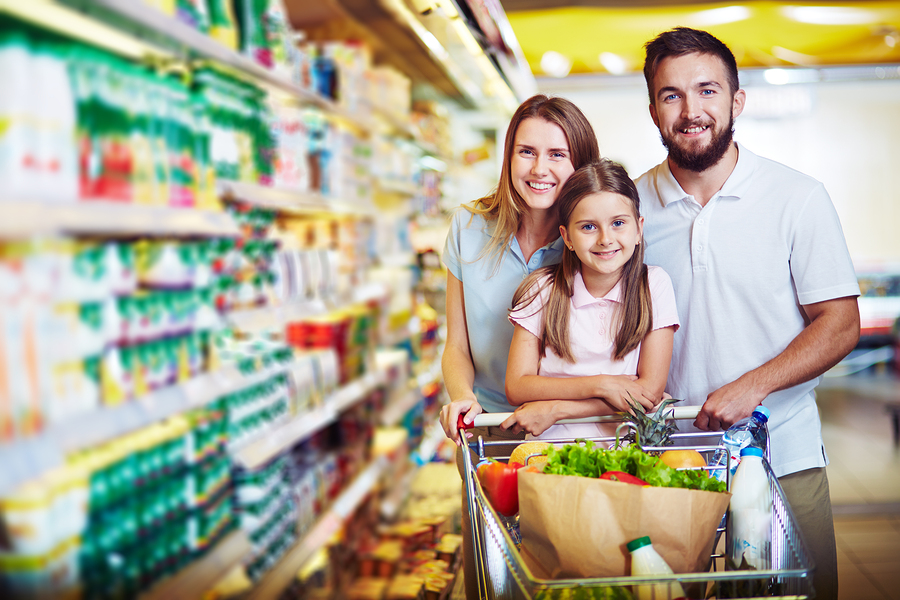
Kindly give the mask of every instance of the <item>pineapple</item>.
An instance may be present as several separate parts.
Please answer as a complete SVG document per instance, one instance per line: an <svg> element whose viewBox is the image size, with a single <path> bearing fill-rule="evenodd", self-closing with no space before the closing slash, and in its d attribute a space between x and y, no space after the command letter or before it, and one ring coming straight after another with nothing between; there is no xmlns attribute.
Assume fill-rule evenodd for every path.
<svg viewBox="0 0 900 600"><path fill-rule="evenodd" d="M621 438L623 441L644 446L658 447L671 445L670 436L673 432L678 431L675 421L666 419L666 406L681 400L676 399L666 399L658 406L654 416L648 416L641 405L630 396L631 400L629 404L635 414L623 413L627 421L617 428L617 439L616 446L619 446L619 431L624 427L628 428L628 432ZM629 422L635 426L633 428L628 426Z"/></svg>

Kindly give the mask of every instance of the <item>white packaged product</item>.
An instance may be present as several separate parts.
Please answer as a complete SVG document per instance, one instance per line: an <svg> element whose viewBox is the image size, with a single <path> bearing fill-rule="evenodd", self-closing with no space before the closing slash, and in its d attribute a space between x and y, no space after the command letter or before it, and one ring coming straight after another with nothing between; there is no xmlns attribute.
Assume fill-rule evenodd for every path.
<svg viewBox="0 0 900 600"><path fill-rule="evenodd" d="M731 555L736 564L740 565L742 557L746 559L749 565L757 569L769 569L772 526L772 506L771 493L767 475L762 460L762 450L748 446L741 451L741 460L732 482L730 506L731 518Z"/></svg>

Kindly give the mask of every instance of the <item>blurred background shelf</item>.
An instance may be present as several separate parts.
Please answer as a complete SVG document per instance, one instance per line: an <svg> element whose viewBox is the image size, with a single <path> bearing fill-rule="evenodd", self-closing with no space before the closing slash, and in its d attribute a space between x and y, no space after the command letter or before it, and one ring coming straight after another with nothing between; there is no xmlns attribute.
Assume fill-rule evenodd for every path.
<svg viewBox="0 0 900 600"><path fill-rule="evenodd" d="M250 600L277 598L294 579L297 573L309 559L313 557L343 525L345 521L368 495L376 488L382 475L391 464L387 456L380 456L372 461L341 493L330 507L321 515L313 526L279 562L255 584L249 595Z"/></svg>
<svg viewBox="0 0 900 600"><path fill-rule="evenodd" d="M156 236L239 236L239 229L230 214L223 212L185 208L146 206L105 201L83 201L67 203L54 203L3 199L0 203L5 213L0 223L0 238L25 238L33 236L65 233L72 234L124 237L140 235Z"/></svg>
<svg viewBox="0 0 900 600"><path fill-rule="evenodd" d="M200 558L181 571L162 581L140 596L140 600L162 600L202 598L221 578L242 561L251 549L251 544L245 533L239 529L227 534Z"/></svg>

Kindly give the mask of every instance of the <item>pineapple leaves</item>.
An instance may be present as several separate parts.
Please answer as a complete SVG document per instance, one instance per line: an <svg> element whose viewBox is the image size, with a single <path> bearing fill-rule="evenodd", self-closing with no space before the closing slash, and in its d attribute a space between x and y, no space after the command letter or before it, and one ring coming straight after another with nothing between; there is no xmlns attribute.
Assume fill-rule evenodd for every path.
<svg viewBox="0 0 900 600"><path fill-rule="evenodd" d="M673 432L678 431L675 421L666 418L674 414L674 409L666 408L680 399L667 399L662 402L652 416L648 416L641 405L629 394L628 404L633 413L622 413L626 421L616 429L616 447L620 447L620 430L624 427L630 427L630 429L621 439L626 442L647 447L659 447L671 444L670 437Z"/></svg>

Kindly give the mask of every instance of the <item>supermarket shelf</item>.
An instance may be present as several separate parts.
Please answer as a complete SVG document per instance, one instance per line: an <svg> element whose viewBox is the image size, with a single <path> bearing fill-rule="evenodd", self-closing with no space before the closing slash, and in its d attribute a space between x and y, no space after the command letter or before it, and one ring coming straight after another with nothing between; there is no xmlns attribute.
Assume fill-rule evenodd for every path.
<svg viewBox="0 0 900 600"><path fill-rule="evenodd" d="M287 369L290 365L279 365L244 376L236 367L229 366L214 372L202 374L184 383L160 389L135 400L78 415L52 425L39 435L0 446L0 495L13 490L17 486L41 473L62 464L67 454L97 445L179 413L202 406L218 397L259 383Z"/></svg>
<svg viewBox="0 0 900 600"><path fill-rule="evenodd" d="M130 0L59 0L59 2L77 12L83 13L119 32L125 32L134 37L167 49L173 53L187 59L202 59L215 61L218 65L227 67L235 73L265 86L285 93L305 104L311 104L365 129L364 124L358 123L353 115L329 99L298 86L288 79L266 68L240 53L229 48L203 33L163 13L147 3Z"/></svg>
<svg viewBox="0 0 900 600"><path fill-rule="evenodd" d="M379 256L378 262L382 267L393 268L407 268L416 265L416 256L414 252L397 252L395 253Z"/></svg>
<svg viewBox="0 0 900 600"><path fill-rule="evenodd" d="M379 191L385 193L413 197L419 193L419 187L412 182L401 182L390 179L377 179L376 186Z"/></svg>
<svg viewBox="0 0 900 600"><path fill-rule="evenodd" d="M236 200L288 214L301 215L327 214L372 215L376 212L374 206L362 206L327 197L317 193L279 188L229 180L217 180L217 188L221 196L227 199Z"/></svg>
<svg viewBox="0 0 900 600"><path fill-rule="evenodd" d="M203 406L219 397L259 383L287 370L288 365L280 365L245 375L232 366L201 375L181 384L164 388L130 402L77 416L50 428L46 435L56 443L63 454L99 444L129 432L149 425L184 411Z"/></svg>
<svg viewBox="0 0 900 600"><path fill-rule="evenodd" d="M238 529L227 535L214 546L210 551L178 573L158 584L140 596L140 600L166 600L174 598L201 598L226 574L246 557L251 549L250 541L242 530Z"/></svg>
<svg viewBox="0 0 900 600"><path fill-rule="evenodd" d="M14 238L45 234L63 233L104 235L109 236L166 235L238 236L240 231L229 213L204 210L137 205L105 201L84 201L69 203L55 203L0 199L0 206L4 211L4 218L0 223L0 238Z"/></svg>
<svg viewBox="0 0 900 600"><path fill-rule="evenodd" d="M302 319L324 314L329 310L324 301L320 299L290 301L281 305L244 309L233 310L226 313L224 318L227 323L243 331L258 331L282 329L291 321Z"/></svg>
<svg viewBox="0 0 900 600"><path fill-rule="evenodd" d="M396 520L407 499L410 494L410 490L417 472L415 468L410 468L403 474L399 480L391 484L392 488L390 492L382 498L380 505L380 513L383 519L388 522L392 522Z"/></svg>
<svg viewBox="0 0 900 600"><path fill-rule="evenodd" d="M436 357L428 367L417 376L417 385L421 388L438 380L442 377L442 369L441 358L442 352L438 352Z"/></svg>
<svg viewBox="0 0 900 600"><path fill-rule="evenodd" d="M410 379L408 389L382 411L381 424L385 426L397 425L410 410L423 399L422 388L438 379L441 375L441 361L437 358L426 370Z"/></svg>
<svg viewBox="0 0 900 600"><path fill-rule="evenodd" d="M319 519L306 535L284 556L280 562L261 579L249 595L249 599L262 599L277 598L295 577L297 573L312 556L338 531L345 521L356 509L370 492L374 490L382 475L390 464L389 458L382 455L369 464L339 496L330 508Z"/></svg>
<svg viewBox="0 0 900 600"><path fill-rule="evenodd" d="M413 141L424 148L425 143L418 140L414 127L408 117L404 119L403 117L388 109L383 108L374 103L370 99L363 100L365 109L379 116L388 126L392 128L395 134Z"/></svg>
<svg viewBox="0 0 900 600"><path fill-rule="evenodd" d="M381 420L381 425L389 427L399 424L405 415L422 400L421 389L413 388L407 390L396 400L386 407L382 413Z"/></svg>
<svg viewBox="0 0 900 600"><path fill-rule="evenodd" d="M303 441L332 423L336 422L340 414L360 401L378 387L387 382L388 370L379 370L368 373L364 376L338 389L326 399L323 405L297 416L290 421L268 432L262 437L238 450L234 456L235 460L248 470L252 470L258 468L289 448Z"/></svg>
<svg viewBox="0 0 900 600"><path fill-rule="evenodd" d="M434 423L426 432L420 445L411 455L411 459L417 464L421 465L430 462L434 456L438 447L446 437L446 435L439 423Z"/></svg>
<svg viewBox="0 0 900 600"><path fill-rule="evenodd" d="M12 10L16 14L71 35L71 27L74 15L83 15L106 26L106 30L98 36L104 40L124 38L123 32L134 40L104 44L116 51L116 45L126 47L126 55L155 54L162 49L186 60L199 59L210 60L244 78L280 92L305 105L313 105L363 131L371 131L376 126L368 119L361 119L358 114L317 93L299 86L283 75L268 69L246 56L227 47L205 34L143 2L131 0L59 0L55 2L43 0L42 4L51 6L54 10L44 12ZM368 102L362 112L375 112L389 125L396 135L416 141L417 136L411 123ZM417 141L422 147L428 151L428 145ZM81 36L87 42L95 40ZM136 45L142 50L133 50Z"/></svg>

